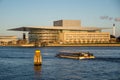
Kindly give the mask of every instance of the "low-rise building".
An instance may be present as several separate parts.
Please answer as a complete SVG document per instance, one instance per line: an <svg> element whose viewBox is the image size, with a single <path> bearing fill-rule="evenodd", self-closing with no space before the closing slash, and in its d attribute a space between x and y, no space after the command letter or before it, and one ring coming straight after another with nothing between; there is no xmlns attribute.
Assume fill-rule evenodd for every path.
<svg viewBox="0 0 120 80"><path fill-rule="evenodd" d="M15 36L0 36L0 46L13 45L15 45L17 41L17 37Z"/></svg>

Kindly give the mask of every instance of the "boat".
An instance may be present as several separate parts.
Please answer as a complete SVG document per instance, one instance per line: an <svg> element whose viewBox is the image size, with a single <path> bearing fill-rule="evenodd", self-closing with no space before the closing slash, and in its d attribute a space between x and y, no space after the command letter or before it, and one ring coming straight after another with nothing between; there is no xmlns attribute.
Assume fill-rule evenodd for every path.
<svg viewBox="0 0 120 80"><path fill-rule="evenodd" d="M96 57L94 56L93 55L93 54L89 52L67 52L69 51L65 52L61 51L63 52L58 52L60 53L56 54L56 57L63 58L77 59L79 60L82 59L94 59Z"/></svg>

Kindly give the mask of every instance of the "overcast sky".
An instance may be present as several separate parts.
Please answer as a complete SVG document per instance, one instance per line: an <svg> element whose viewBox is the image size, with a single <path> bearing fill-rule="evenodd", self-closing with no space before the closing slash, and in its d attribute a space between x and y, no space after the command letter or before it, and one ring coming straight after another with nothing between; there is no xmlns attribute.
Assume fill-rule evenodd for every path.
<svg viewBox="0 0 120 80"><path fill-rule="evenodd" d="M19 37L22 35L21 32L7 31L7 29L15 28L25 26L52 26L54 20L59 20L63 19L72 20L81 20L82 24L82 26L93 27L112 27L113 23L117 24L116 25L116 34L117 36L120 35L119 30L120 32L120 0L0 0L0 35L14 35ZM109 31L111 33L112 30L106 30Z"/></svg>

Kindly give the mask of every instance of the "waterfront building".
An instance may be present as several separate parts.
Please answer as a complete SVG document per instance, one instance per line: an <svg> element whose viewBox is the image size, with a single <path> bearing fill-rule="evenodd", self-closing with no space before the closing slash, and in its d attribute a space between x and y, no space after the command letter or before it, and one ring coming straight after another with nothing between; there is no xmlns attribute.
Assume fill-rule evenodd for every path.
<svg viewBox="0 0 120 80"><path fill-rule="evenodd" d="M15 36L0 36L0 46L13 45L15 45L17 41L17 37Z"/></svg>
<svg viewBox="0 0 120 80"><path fill-rule="evenodd" d="M53 22L53 26L32 26L22 27L10 29L8 30L21 31L26 31L30 32L28 34L29 42L31 43L35 43L39 44L44 43L52 43L67 44L71 44L86 43L109 43L110 39L110 33L108 32L102 32L102 29L108 29L106 28L90 27L82 27L81 25L81 21L77 20L58 20Z"/></svg>

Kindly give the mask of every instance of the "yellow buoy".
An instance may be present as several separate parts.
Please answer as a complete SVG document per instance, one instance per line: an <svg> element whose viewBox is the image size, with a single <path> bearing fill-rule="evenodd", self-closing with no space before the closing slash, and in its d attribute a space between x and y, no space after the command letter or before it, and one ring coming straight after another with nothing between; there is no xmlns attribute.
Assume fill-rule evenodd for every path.
<svg viewBox="0 0 120 80"><path fill-rule="evenodd" d="M34 65L37 66L41 65L42 63L42 54L41 56L40 50L35 50L34 59Z"/></svg>

